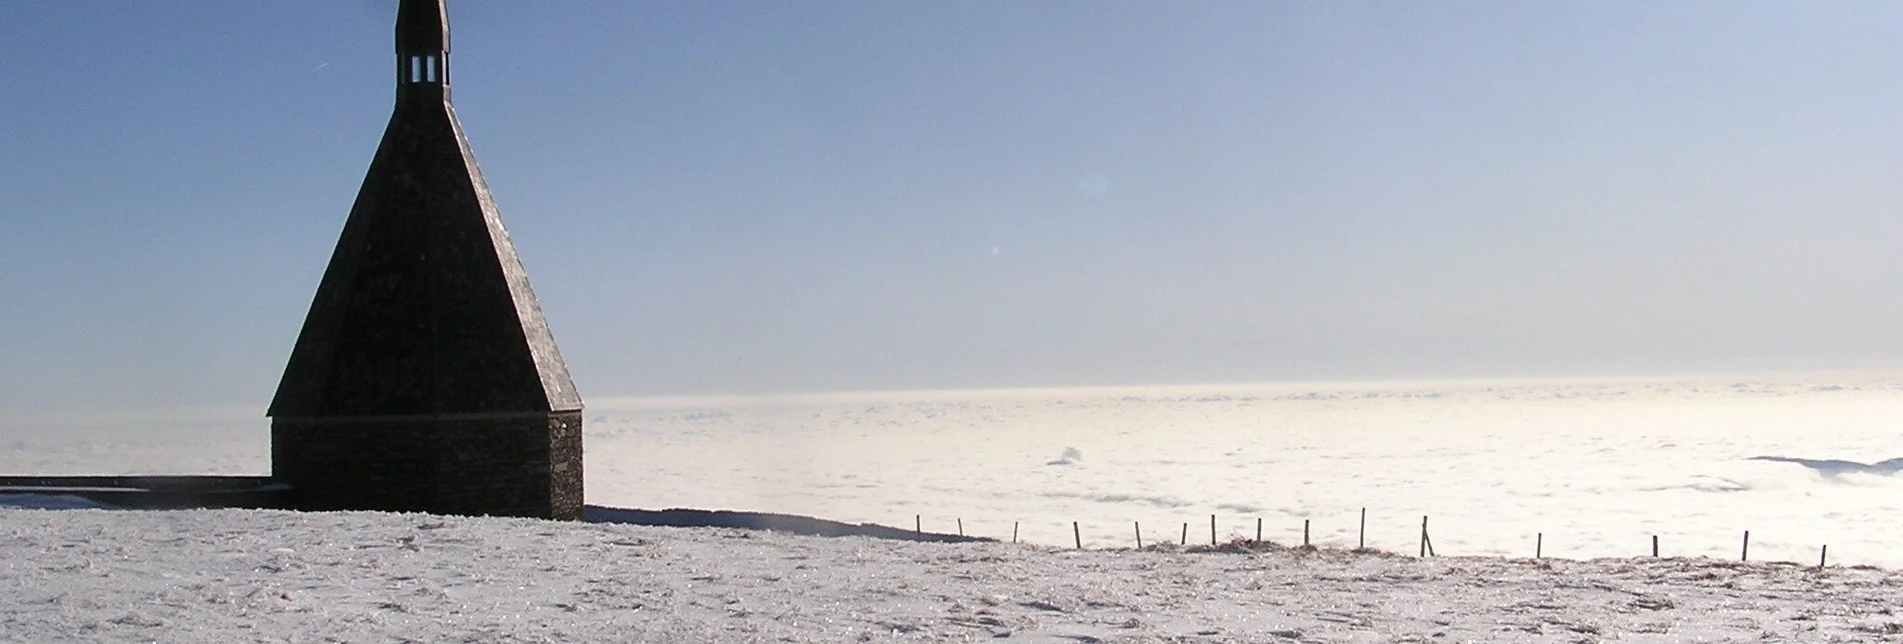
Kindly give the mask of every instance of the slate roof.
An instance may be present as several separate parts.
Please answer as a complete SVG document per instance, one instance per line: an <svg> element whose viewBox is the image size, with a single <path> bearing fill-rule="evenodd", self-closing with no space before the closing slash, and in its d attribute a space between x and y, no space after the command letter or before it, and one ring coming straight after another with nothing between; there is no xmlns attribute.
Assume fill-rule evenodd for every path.
<svg viewBox="0 0 1903 644"><path fill-rule="evenodd" d="M582 404L449 100L446 72L434 82L399 82L397 105L323 277L268 414L275 417L371 416L580 410ZM448 43L440 0L405 0L399 9L398 54L446 56ZM439 31L416 26L433 9ZM414 38L440 41L441 50L415 46Z"/></svg>

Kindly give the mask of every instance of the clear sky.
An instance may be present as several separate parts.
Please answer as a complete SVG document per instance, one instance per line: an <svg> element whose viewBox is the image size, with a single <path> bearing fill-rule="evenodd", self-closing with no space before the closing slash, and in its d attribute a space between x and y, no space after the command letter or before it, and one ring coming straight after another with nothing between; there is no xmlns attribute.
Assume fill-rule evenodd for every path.
<svg viewBox="0 0 1903 644"><path fill-rule="evenodd" d="M781 2L451 2L454 101L578 385L586 396L921 388L1695 372L1737 369L1896 367L1903 355L1903 4L1891 2ZM0 416L78 409L267 404L390 110L394 1L0 1Z"/></svg>

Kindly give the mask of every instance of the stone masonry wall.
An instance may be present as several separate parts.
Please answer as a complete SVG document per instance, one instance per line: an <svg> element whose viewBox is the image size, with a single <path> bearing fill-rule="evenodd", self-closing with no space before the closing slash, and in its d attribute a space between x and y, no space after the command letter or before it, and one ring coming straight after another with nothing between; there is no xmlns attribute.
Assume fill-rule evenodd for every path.
<svg viewBox="0 0 1903 644"><path fill-rule="evenodd" d="M374 510L573 519L580 519L583 500L580 411L533 414L488 415L444 418L431 416L315 419L279 418L272 423L273 478L294 486L300 510Z"/></svg>

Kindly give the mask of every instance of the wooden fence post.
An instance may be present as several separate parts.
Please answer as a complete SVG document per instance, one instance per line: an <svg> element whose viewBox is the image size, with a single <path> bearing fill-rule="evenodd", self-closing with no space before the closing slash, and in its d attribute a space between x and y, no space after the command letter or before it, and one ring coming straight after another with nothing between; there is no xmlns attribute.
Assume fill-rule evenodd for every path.
<svg viewBox="0 0 1903 644"><path fill-rule="evenodd" d="M1423 515L1423 519L1420 538L1420 556L1425 557L1433 553L1431 542L1428 531L1428 517Z"/></svg>
<svg viewBox="0 0 1903 644"><path fill-rule="evenodd" d="M1366 507L1360 509L1360 524L1358 536L1358 544L1357 549L1365 549L1365 536L1366 514Z"/></svg>
<svg viewBox="0 0 1903 644"><path fill-rule="evenodd" d="M1310 546L1310 519L1304 519L1303 534L1303 546Z"/></svg>
<svg viewBox="0 0 1903 644"><path fill-rule="evenodd" d="M1419 547L1418 557L1425 557L1426 553L1427 517L1424 516L1421 531L1418 547Z"/></svg>
<svg viewBox="0 0 1903 644"><path fill-rule="evenodd" d="M1741 562L1748 561L1748 553L1750 532L1747 529L1743 534L1743 542L1741 550Z"/></svg>
<svg viewBox="0 0 1903 644"><path fill-rule="evenodd" d="M1135 536L1136 546L1140 551L1143 547L1142 538L1140 527L1140 522L1133 522L1135 529Z"/></svg>
<svg viewBox="0 0 1903 644"><path fill-rule="evenodd" d="M1073 521L1073 527L1075 543L1077 549L1082 549L1081 542L1081 534L1078 522Z"/></svg>

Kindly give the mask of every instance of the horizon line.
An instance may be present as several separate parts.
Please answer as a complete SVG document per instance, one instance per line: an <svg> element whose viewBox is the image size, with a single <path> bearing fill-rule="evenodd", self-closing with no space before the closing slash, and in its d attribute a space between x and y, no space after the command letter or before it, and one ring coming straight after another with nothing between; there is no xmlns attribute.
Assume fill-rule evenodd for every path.
<svg viewBox="0 0 1903 644"><path fill-rule="evenodd" d="M1770 379L1903 377L1903 367L1848 369L1775 369L1583 375L1409 377L1185 382L1136 384L1045 385L770 391L688 394L627 394L583 397L584 410L612 410L617 411L720 406L758 407L871 402L926 401L984 397L1025 399L1056 395L1128 395L1163 392L1255 391L1300 389L1341 390L1360 388L1387 389L1432 386L1466 387L1584 383L1694 382L1743 378ZM164 425L266 423L267 400L255 403L109 407L64 414L0 415L0 429L83 427L121 424Z"/></svg>

